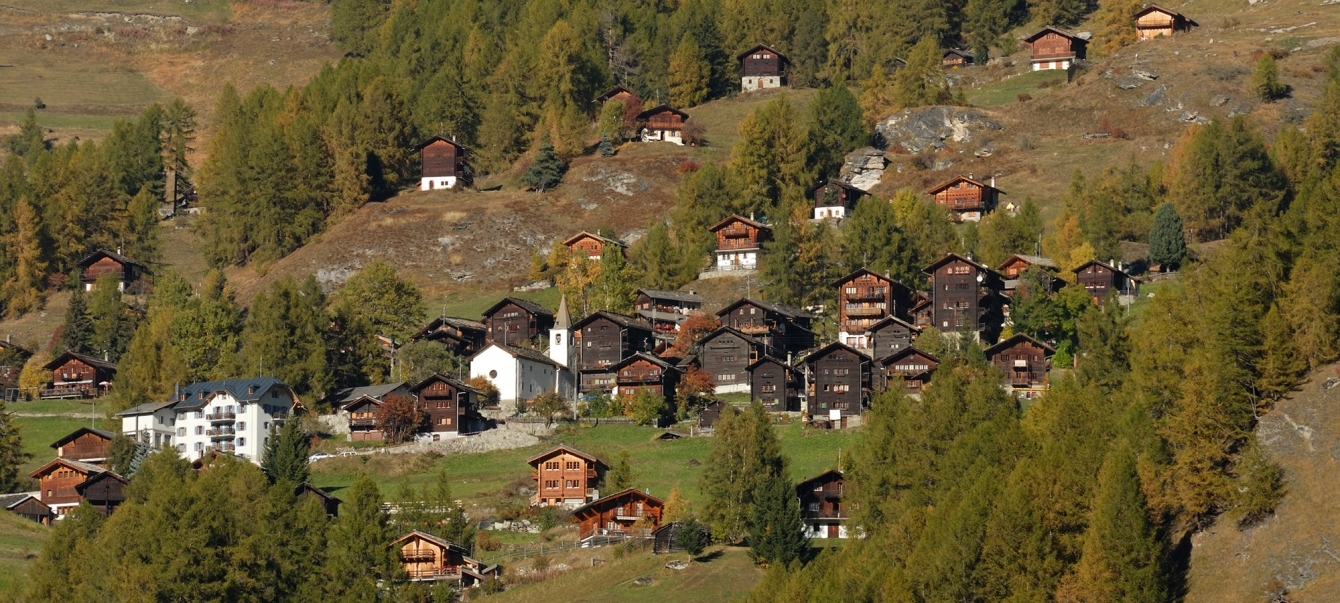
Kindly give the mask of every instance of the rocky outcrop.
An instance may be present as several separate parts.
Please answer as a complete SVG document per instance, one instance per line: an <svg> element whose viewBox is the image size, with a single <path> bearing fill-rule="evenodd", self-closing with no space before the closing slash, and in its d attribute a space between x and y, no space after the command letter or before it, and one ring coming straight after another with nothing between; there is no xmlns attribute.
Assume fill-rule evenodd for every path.
<svg viewBox="0 0 1340 603"><path fill-rule="evenodd" d="M945 106L931 106L904 110L876 124L875 129L883 141L885 149L896 149L906 153L919 153L927 149L939 150L946 146L946 142L967 143L980 138L988 132L1001 130L1002 126L982 113L974 110Z"/></svg>
<svg viewBox="0 0 1340 603"><path fill-rule="evenodd" d="M864 191L868 191L880 182L888 163L884 151L871 147L864 147L853 152L846 156L844 164L841 169L839 179L844 182Z"/></svg>

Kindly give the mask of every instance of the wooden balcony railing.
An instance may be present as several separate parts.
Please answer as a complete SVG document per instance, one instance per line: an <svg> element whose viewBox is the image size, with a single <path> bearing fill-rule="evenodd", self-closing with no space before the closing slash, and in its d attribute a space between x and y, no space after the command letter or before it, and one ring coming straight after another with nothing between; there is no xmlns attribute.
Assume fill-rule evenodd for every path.
<svg viewBox="0 0 1340 603"><path fill-rule="evenodd" d="M233 421L236 417L235 413L231 412L218 412L206 414L206 420L213 422Z"/></svg>

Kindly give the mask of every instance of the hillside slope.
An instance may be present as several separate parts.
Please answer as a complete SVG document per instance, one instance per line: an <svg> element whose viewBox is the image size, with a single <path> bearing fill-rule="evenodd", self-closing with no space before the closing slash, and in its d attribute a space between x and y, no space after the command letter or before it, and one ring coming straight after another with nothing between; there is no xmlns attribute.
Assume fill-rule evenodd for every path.
<svg viewBox="0 0 1340 603"><path fill-rule="evenodd" d="M1337 376L1340 365L1333 364L1316 370L1302 388L1261 419L1256 433L1273 458L1285 470L1287 495L1273 516L1258 525L1242 531L1226 519L1194 537L1187 602L1265 601L1267 593L1283 588L1291 600L1318 603L1340 600L1340 488L1340 388L1325 389L1326 381Z"/></svg>

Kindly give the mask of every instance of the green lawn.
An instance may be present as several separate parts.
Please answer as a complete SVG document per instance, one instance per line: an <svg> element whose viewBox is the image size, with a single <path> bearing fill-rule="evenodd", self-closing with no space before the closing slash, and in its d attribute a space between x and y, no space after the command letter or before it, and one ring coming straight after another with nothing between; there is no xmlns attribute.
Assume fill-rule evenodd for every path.
<svg viewBox="0 0 1340 603"><path fill-rule="evenodd" d="M81 427L94 426L100 428L113 425L111 421L101 420L94 421L67 417L15 417L15 422L19 425L24 451L32 456L20 469L23 476L55 458L55 450L49 446L54 442Z"/></svg>
<svg viewBox="0 0 1340 603"><path fill-rule="evenodd" d="M692 562L688 568L679 571L664 568L664 564L672 559L684 559L685 555L654 555L645 553L629 556L596 566L567 572L541 582L516 586L501 594L489 596L486 600L500 603L543 600L550 601L612 602L635 601L683 601L706 602L739 600L762 578L763 571L753 564L745 548L724 548L718 553L705 555L703 560ZM651 584L639 585L633 581L650 576Z"/></svg>
<svg viewBox="0 0 1340 603"><path fill-rule="evenodd" d="M445 310L446 315L476 320L482 320L482 313L505 297L513 297L535 302L552 311L556 311L561 296L557 288L551 287L543 290L531 292L496 292L474 297L464 297L454 296L446 301L443 305L437 308L429 307L430 314Z"/></svg>
<svg viewBox="0 0 1340 603"><path fill-rule="evenodd" d="M31 565L39 554L43 544L49 536L51 529L8 512L0 512L0 598L9 599L6 595L15 595L21 587Z"/></svg>
<svg viewBox="0 0 1340 603"><path fill-rule="evenodd" d="M85 414L92 412L93 408L89 401L71 400L38 400L34 401L23 401L7 403L7 411L22 413L59 414L68 414L72 413ZM99 414L103 414L104 410L111 408L111 405L100 405Z"/></svg>
<svg viewBox="0 0 1340 603"><path fill-rule="evenodd" d="M17 8L46 13L58 13L91 11L108 12L143 13L159 15L173 15L185 17L193 22L199 21L210 22L226 21L231 14L231 0L193 0L189 2L177 0L63 0L56 2L50 0L7 0L6 4Z"/></svg>
<svg viewBox="0 0 1340 603"><path fill-rule="evenodd" d="M669 441L652 441L661 430L627 425L602 425L597 427L565 428L543 445L520 449L438 457L431 455L374 455L323 460L314 465L312 479L318 486L334 489L335 494L352 483L360 472L366 471L377 481L388 498L394 498L402 483L416 485L428 482L439 469L446 469L452 477L453 494L469 503L491 506L502 488L518 480L528 483L530 469L526 459L561 442L588 453L612 458L619 450L628 450L636 478L634 484L664 499L674 487L679 487L682 496L696 505L702 502L698 484L703 462L708 458L713 439L700 437ZM790 460L791 478L796 482L836 466L839 450L848 450L856 443L853 432L804 431L798 422L777 426L784 453Z"/></svg>
<svg viewBox="0 0 1340 603"><path fill-rule="evenodd" d="M1018 96L1023 93L1027 93L1034 99L1039 98L1067 82L1066 71L1054 70L1047 71L1029 72L976 89L968 90L967 94L969 101L972 105L986 107L995 107L1018 102Z"/></svg>
<svg viewBox="0 0 1340 603"><path fill-rule="evenodd" d="M0 50L0 63L13 64L10 68L0 69L0 104L27 106L32 104L35 97L40 97L51 110L38 110L43 120L54 114L62 114L61 107L103 107L105 114L120 106L124 112L134 114L141 105L170 99L169 95L157 87L141 74L96 58L81 58L61 54L19 49Z"/></svg>

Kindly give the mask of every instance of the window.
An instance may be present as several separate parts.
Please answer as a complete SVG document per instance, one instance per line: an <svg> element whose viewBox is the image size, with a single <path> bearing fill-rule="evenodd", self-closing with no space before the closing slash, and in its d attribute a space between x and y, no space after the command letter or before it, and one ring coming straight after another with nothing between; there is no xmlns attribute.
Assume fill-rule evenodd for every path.
<svg viewBox="0 0 1340 603"><path fill-rule="evenodd" d="M493 379L497 378L497 374L498 375L496 370L490 370L489 373L489 379Z"/></svg>
<svg viewBox="0 0 1340 603"><path fill-rule="evenodd" d="M820 508L820 504L816 502L812 502L808 504L810 513L815 513L819 512Z"/></svg>
<svg viewBox="0 0 1340 603"><path fill-rule="evenodd" d="M194 446L195 451L199 451L203 450L203 444L199 442L196 442Z"/></svg>
<svg viewBox="0 0 1340 603"><path fill-rule="evenodd" d="M239 446L243 446L246 444L246 440L244 437L241 437L237 438L237 445Z"/></svg>
<svg viewBox="0 0 1340 603"><path fill-rule="evenodd" d="M557 461L545 462L545 470L558 470L561 464Z"/></svg>
<svg viewBox="0 0 1340 603"><path fill-rule="evenodd" d="M566 464L566 470L578 470L581 468L579 462L568 461Z"/></svg>
<svg viewBox="0 0 1340 603"><path fill-rule="evenodd" d="M565 488L578 488L579 484L578 480L565 480Z"/></svg>
<svg viewBox="0 0 1340 603"><path fill-rule="evenodd" d="M237 426L238 431L239 430L245 430L246 428L246 423L244 422L239 422Z"/></svg>
<svg viewBox="0 0 1340 603"><path fill-rule="evenodd" d="M545 489L559 489L559 480L545 480L544 485Z"/></svg>
<svg viewBox="0 0 1340 603"><path fill-rule="evenodd" d="M178 436L185 436L186 434L186 428L182 427L177 429L177 433L178 431Z"/></svg>
<svg viewBox="0 0 1340 603"><path fill-rule="evenodd" d="M196 430L195 435L203 435L203 430L204 432L203 426L196 426Z"/></svg>
<svg viewBox="0 0 1340 603"><path fill-rule="evenodd" d="M185 444L180 444L180 443L176 445L176 448L179 453L184 452L185 452Z"/></svg>

